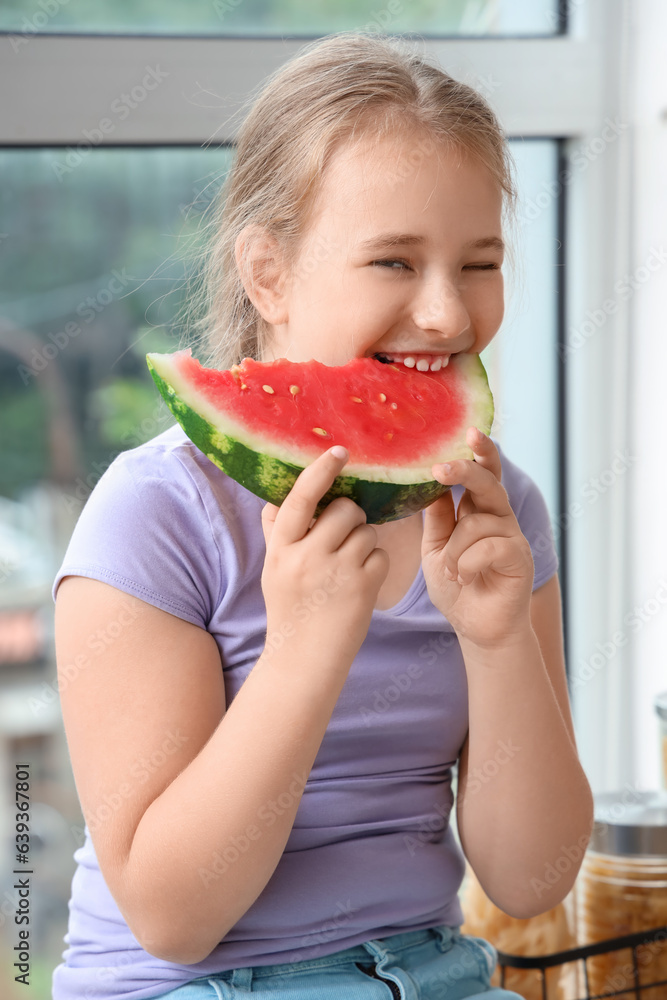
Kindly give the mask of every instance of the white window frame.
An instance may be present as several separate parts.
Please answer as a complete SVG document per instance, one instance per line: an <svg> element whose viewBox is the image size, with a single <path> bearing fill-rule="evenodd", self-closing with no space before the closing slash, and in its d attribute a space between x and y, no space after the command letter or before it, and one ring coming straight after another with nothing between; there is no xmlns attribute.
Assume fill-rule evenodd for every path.
<svg viewBox="0 0 667 1000"><path fill-rule="evenodd" d="M618 276L632 270L630 236L632 127L622 129L597 155L608 119L624 124L633 121L628 99L631 69L629 0L571 0L565 5L569 20L568 35L542 38L426 39L416 43L435 55L445 70L486 92L510 137L563 138L567 159L594 153L551 198L566 194L565 262L567 277L563 327L566 338L581 329L588 312L599 310ZM233 141L243 105L267 75L299 49L302 39L200 37L61 35L34 36L17 47L11 35L0 35L0 146L69 146L74 152L88 130L99 129L101 138L92 145L200 145ZM564 510L578 504L568 526L557 525L565 551L569 669L573 676L616 631L630 605L629 477L622 477L593 504L582 499L582 490L593 476L610 467L617 452L630 453L628 362L633 304L625 303L605 319L604 327L566 358ZM635 778L637 739L623 706L632 704L632 643L627 644L572 693L580 757L595 792L619 787ZM123 121L108 113L112 103L141 82L151 68L168 74ZM103 133L99 122L113 117L113 130Z"/></svg>

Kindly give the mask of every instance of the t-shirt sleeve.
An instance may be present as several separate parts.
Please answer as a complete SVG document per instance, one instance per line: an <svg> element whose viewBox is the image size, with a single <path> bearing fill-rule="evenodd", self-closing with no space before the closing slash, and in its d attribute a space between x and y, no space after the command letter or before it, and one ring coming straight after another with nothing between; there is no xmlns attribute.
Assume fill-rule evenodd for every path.
<svg viewBox="0 0 667 1000"><path fill-rule="evenodd" d="M502 461L502 484L505 488L522 532L530 544L534 563L534 573L533 590L537 589L549 580L558 569L559 563L554 541L548 509L542 493L532 478L508 458L494 439Z"/></svg>
<svg viewBox="0 0 667 1000"><path fill-rule="evenodd" d="M99 580L205 629L220 601L223 585L220 551L210 524L209 512L194 476L173 450L143 446L118 456L94 488L78 520L53 586L54 600L60 582L66 575L76 575Z"/></svg>

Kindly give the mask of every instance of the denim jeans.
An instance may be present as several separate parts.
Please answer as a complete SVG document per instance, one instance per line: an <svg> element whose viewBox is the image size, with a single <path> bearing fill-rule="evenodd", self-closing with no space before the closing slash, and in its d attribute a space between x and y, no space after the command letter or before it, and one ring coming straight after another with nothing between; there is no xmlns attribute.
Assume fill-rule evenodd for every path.
<svg viewBox="0 0 667 1000"><path fill-rule="evenodd" d="M490 986L490 979L496 964L497 955L492 945L480 938L461 934L459 927L440 925L431 928L375 939L323 957L292 963L234 969L199 978L159 996L176 1000L240 1000L251 993L269 1000L417 1000L473 1000L522 1000L517 993Z"/></svg>

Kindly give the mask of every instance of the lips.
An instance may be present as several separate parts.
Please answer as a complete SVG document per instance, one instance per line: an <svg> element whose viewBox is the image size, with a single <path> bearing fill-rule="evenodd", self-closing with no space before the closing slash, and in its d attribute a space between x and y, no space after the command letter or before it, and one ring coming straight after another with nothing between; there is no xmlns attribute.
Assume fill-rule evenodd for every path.
<svg viewBox="0 0 667 1000"><path fill-rule="evenodd" d="M450 354L430 354L418 352L411 353L377 352L373 356L378 360L384 363L402 364L407 368L414 368L419 371L427 372L425 371L437 372L442 368L446 367L449 361Z"/></svg>

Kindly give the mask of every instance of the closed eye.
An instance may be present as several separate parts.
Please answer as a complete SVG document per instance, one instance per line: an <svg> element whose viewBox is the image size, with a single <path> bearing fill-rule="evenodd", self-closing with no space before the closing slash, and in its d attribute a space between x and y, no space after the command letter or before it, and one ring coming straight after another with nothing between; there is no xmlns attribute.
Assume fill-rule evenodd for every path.
<svg viewBox="0 0 667 1000"><path fill-rule="evenodd" d="M398 265L400 269L405 268L411 269L407 261L400 259L380 259L372 261L372 265L378 265L389 269L393 269L393 265Z"/></svg>
<svg viewBox="0 0 667 1000"><path fill-rule="evenodd" d="M411 271L411 265L406 261L401 259L394 258L390 259L379 259L371 262L373 266L379 266L388 269L401 269L405 268ZM501 265L494 263L475 264L465 265L463 270L499 270Z"/></svg>

